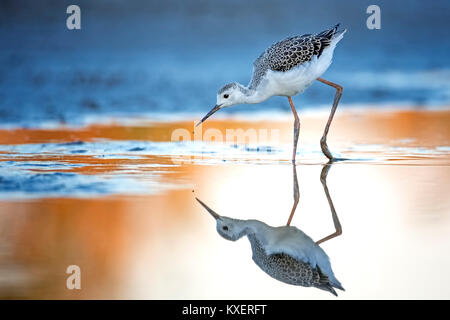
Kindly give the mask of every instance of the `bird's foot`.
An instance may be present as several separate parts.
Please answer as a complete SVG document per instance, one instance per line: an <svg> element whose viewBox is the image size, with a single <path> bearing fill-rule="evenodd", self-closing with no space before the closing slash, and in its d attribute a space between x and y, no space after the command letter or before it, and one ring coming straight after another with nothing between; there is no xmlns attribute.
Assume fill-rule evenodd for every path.
<svg viewBox="0 0 450 320"><path fill-rule="evenodd" d="M322 138L320 142L321 142L321 148L324 155L329 159L328 163L334 163L340 161L349 160L345 158L338 158L333 156L329 150L326 141L326 139Z"/></svg>
<svg viewBox="0 0 450 320"><path fill-rule="evenodd" d="M330 156L328 155L324 152L323 152L328 159L329 161L328 160L327 164L331 164L342 161L351 160L347 158L341 158L335 157L330 154Z"/></svg>
<svg viewBox="0 0 450 320"><path fill-rule="evenodd" d="M321 142L320 140L321 149L324 155L328 158L330 162L333 162L334 160L334 158L328 148L325 137L322 137Z"/></svg>

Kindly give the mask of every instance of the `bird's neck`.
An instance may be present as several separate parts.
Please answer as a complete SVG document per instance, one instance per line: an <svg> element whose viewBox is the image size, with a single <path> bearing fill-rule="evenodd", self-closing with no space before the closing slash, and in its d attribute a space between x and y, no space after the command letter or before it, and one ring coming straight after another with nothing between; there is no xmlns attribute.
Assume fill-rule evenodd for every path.
<svg viewBox="0 0 450 320"><path fill-rule="evenodd" d="M268 96L259 91L250 88L246 86L241 85L241 91L244 93L243 98L243 103L250 104L254 104L262 102L268 99L271 96Z"/></svg>
<svg viewBox="0 0 450 320"><path fill-rule="evenodd" d="M240 237L245 236L259 235L265 233L266 230L270 227L264 223L258 220L238 220L240 221L236 224L239 229L239 231Z"/></svg>

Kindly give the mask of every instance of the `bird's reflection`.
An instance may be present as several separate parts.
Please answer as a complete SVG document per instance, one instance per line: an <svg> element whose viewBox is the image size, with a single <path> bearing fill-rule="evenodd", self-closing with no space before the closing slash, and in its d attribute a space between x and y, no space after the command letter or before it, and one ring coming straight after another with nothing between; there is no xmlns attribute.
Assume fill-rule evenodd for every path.
<svg viewBox="0 0 450 320"><path fill-rule="evenodd" d="M326 184L326 177L332 165L328 164L323 167L320 178L330 207L336 231L320 240L315 242L306 234L299 229L290 225L299 200L299 192L296 165L293 166L294 188L294 204L286 226L272 227L259 220L240 220L219 215L200 200L196 198L199 203L209 212L216 221L217 232L225 239L235 241L242 237L247 236L251 244L254 262L265 272L274 278L287 284L314 287L328 291L337 296L335 289L345 290L336 278L332 270L329 258L319 244L340 235L342 230Z"/></svg>

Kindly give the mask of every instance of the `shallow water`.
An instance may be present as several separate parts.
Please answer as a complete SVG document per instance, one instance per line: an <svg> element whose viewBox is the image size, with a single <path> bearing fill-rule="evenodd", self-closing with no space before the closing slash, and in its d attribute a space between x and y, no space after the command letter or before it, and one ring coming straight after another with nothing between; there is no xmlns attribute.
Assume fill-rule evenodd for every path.
<svg viewBox="0 0 450 320"><path fill-rule="evenodd" d="M290 158L291 120L281 118L276 121L214 120L202 128L204 135L211 127L224 132L225 128L279 129L278 142L262 136L254 145L240 143L232 144L203 141L170 142L171 131L182 128L192 130L193 122L151 122L145 120L96 124L76 128L68 127L2 130L0 139L0 297L5 298L244 298L285 299L334 298L330 293L312 288L291 286L270 278L252 262L250 246L246 238L235 242L226 241L217 234L214 221L195 200L195 195L220 214L241 219L257 219L274 226L286 225L293 205L293 173ZM329 256L335 274L346 290L338 293L340 298L449 298L450 238L450 202L448 197L450 176L449 111L406 111L385 112L367 111L342 112L337 115L330 134L329 145L332 151L351 160L332 164L326 182L343 230L343 234L320 245ZM319 177L327 160L321 155L318 142L326 115L310 114L302 117L297 169L300 199L291 223L317 241L335 231L330 208ZM81 267L82 290L66 290L66 267L74 264Z"/></svg>
<svg viewBox="0 0 450 320"><path fill-rule="evenodd" d="M0 119L0 298L249 298L282 299L334 298L330 293L311 288L288 286L269 277L252 262L249 241L228 242L217 235L213 220L195 200L196 195L220 214L242 219L257 219L274 226L285 225L291 216L293 224L317 241L335 231L329 203L334 203L344 234L320 244L329 256L336 276L346 289L338 298L450 298L449 274L450 220L449 184L450 172L450 69L448 31L448 1L408 1L407 9L401 2L381 1L382 29L369 31L366 24L368 2L355 0L339 3L327 0L305 3L291 0L247 2L237 1L217 2L193 0L145 1L78 0L82 13L82 30L68 31L65 22L67 3L50 0L35 2L16 0L0 2ZM253 60L272 43L291 35L318 32L339 22L349 30L336 49L333 63L324 76L345 88L328 140L332 153L347 160L332 164L326 181L330 195L328 200L320 176L326 162L318 144L335 90L318 82L294 99L301 121L297 168L300 202L294 216L290 215L293 201L293 172L291 163L292 117L285 97L274 97L260 104L225 109L193 132L193 125L216 101L216 91L230 81L249 83ZM66 289L67 266L81 266L82 290ZM227 130L241 130L243 139L228 140ZM176 132L184 137L182 142L172 138Z"/></svg>
<svg viewBox="0 0 450 320"><path fill-rule="evenodd" d="M84 118L99 116L124 116L149 114L171 120L196 113L199 117L216 102L216 93L224 84L234 81L246 84L250 81L253 61L271 44L288 36L319 32L338 23L348 30L343 40L337 46L332 64L324 77L343 86L345 91L340 104L340 109L356 105L404 105L420 108L434 106L448 106L450 99L450 63L448 57L450 42L447 36L449 6L446 0L428 2L409 0L406 8L402 2L383 1L379 4L383 12L381 30L369 30L366 25L366 9L372 3L353 0L338 4L329 0L316 0L306 4L293 0L278 1L276 5L270 0L259 0L257 7L253 2L231 1L225 3L194 0L173 0L162 3L158 1L136 0L132 4L120 1L102 0L79 0L78 4L83 11L82 30L68 31L65 24L67 3L50 0L36 2L19 0L0 2L0 80L0 125L35 127L43 123L81 125ZM301 110L321 106L329 107L335 90L317 82L303 94L296 97L296 107ZM250 112L290 110L284 98L274 97L261 104L245 106ZM223 109L223 113L235 114L241 111L241 107Z"/></svg>

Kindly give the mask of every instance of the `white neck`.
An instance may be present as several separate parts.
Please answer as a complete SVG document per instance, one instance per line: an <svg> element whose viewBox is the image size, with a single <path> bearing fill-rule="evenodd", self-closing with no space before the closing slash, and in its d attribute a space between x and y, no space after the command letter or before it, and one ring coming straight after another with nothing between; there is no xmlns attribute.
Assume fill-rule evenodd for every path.
<svg viewBox="0 0 450 320"><path fill-rule="evenodd" d="M268 99L270 96L254 89L250 89L250 88L246 86L240 85L243 92L244 93L242 103L249 104L254 104L262 102Z"/></svg>
<svg viewBox="0 0 450 320"><path fill-rule="evenodd" d="M253 234L259 234L257 235L265 234L271 227L264 223L258 220L235 220L236 226L237 226L239 231L237 232L242 236L247 236Z"/></svg>

